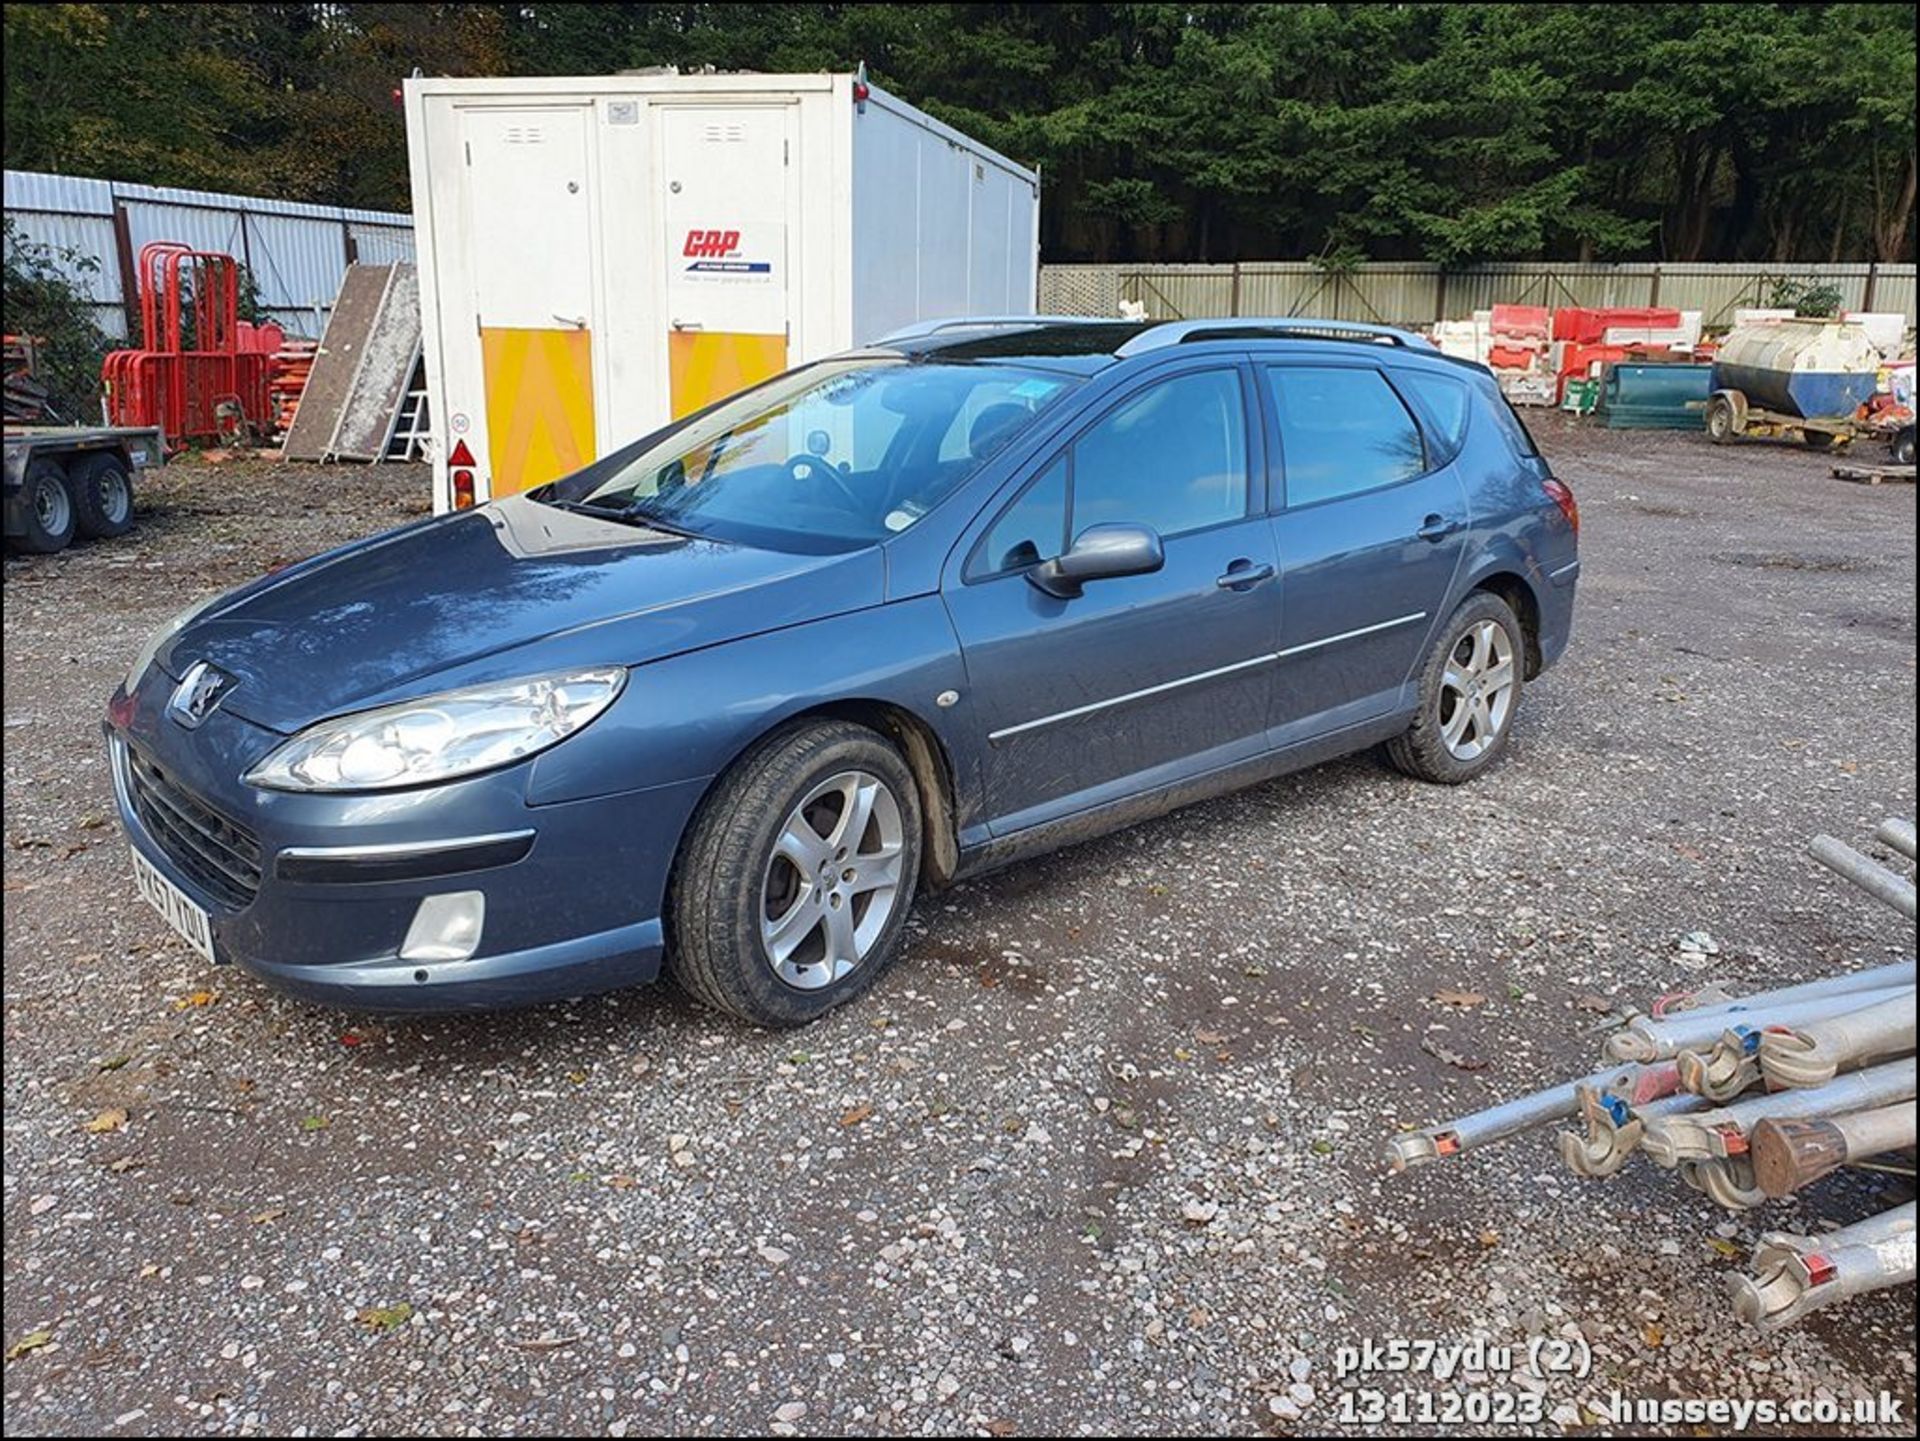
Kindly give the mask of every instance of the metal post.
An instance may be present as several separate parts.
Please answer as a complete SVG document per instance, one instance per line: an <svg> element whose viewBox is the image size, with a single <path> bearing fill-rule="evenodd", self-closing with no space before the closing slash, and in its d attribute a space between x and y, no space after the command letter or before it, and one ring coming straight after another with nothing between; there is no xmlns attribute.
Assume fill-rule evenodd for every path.
<svg viewBox="0 0 1920 1441"><path fill-rule="evenodd" d="M1916 919L1916 897L1914 884L1887 870L1837 839L1826 835L1818 835L1810 844L1809 853L1818 861L1885 904L1899 911L1910 920Z"/></svg>
<svg viewBox="0 0 1920 1441"><path fill-rule="evenodd" d="M1751 1152L1757 1181L1768 1196L1779 1197L1793 1193L1849 1162L1914 1146L1916 1135L1916 1109L1912 1101L1832 1118L1768 1118L1756 1124L1751 1136Z"/></svg>
<svg viewBox="0 0 1920 1441"><path fill-rule="evenodd" d="M142 345L140 278L135 264L128 213L124 204L116 196L112 201L112 220L116 253L123 291L122 306L125 313L129 348Z"/></svg>
<svg viewBox="0 0 1920 1441"><path fill-rule="evenodd" d="M1889 818L1881 822L1875 833L1876 838L1884 844L1911 859L1916 859L1916 833L1914 821L1895 818Z"/></svg>
<svg viewBox="0 0 1920 1441"><path fill-rule="evenodd" d="M1764 994L1742 999L1727 1008L1714 1007L1657 1020L1639 1018L1607 1037L1603 1051L1614 1061L1650 1063L1714 1045L1728 1029L1741 1024L1756 1030L1771 1026L1798 1025L1821 1019L1836 1012L1882 1001L1912 990L1909 985L1825 994L1779 1002Z"/></svg>
<svg viewBox="0 0 1920 1441"><path fill-rule="evenodd" d="M1756 1037L1758 1067L1770 1084L1777 1087L1804 1087L1821 1085L1832 1079L1843 1065L1913 1051L1916 1041L1915 993L1910 989L1880 1003L1839 1014L1789 1030L1769 1031Z"/></svg>
<svg viewBox="0 0 1920 1441"><path fill-rule="evenodd" d="M1849 1074L1822 1086L1755 1097L1713 1110L1661 1116L1648 1121L1641 1148L1653 1163L1669 1170L1687 1162L1746 1155L1749 1128L1769 1117L1801 1118L1831 1116L1912 1099L1915 1093L1916 1060L1909 1058Z"/></svg>
<svg viewBox="0 0 1920 1441"><path fill-rule="evenodd" d="M1229 314L1237 319L1241 314L1241 263L1237 260L1232 263L1231 276L1230 307Z"/></svg>

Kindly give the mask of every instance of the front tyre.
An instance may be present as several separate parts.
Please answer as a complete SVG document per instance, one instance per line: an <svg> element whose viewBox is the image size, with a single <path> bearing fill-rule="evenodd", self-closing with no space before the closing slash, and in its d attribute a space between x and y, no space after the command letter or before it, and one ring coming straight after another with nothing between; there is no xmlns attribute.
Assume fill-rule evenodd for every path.
<svg viewBox="0 0 1920 1441"><path fill-rule="evenodd" d="M1473 779L1496 762L1506 746L1524 686L1524 634L1511 608L1498 595L1478 590L1465 599L1446 622L1420 673L1418 713L1408 731L1387 743L1387 756L1398 769L1421 780L1455 785Z"/></svg>
<svg viewBox="0 0 1920 1441"><path fill-rule="evenodd" d="M867 727L839 721L804 722L774 733L725 774L694 820L677 868L669 904L672 927L668 972L695 1001L756 1024L774 1027L800 1026L864 992L897 955L917 884L921 845L921 803L911 772L893 744Z"/></svg>

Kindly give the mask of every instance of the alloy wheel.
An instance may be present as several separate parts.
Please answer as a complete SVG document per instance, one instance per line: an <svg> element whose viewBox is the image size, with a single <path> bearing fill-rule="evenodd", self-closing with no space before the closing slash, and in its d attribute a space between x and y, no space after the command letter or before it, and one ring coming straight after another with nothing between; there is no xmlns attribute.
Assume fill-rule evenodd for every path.
<svg viewBox="0 0 1920 1441"><path fill-rule="evenodd" d="M790 813L775 840L762 883L761 936L768 962L782 981L798 989L819 989L845 977L869 955L898 906L904 849L904 828L900 803L884 780L868 772L850 769L817 783Z"/></svg>
<svg viewBox="0 0 1920 1441"><path fill-rule="evenodd" d="M1458 761L1471 762L1485 753L1500 738L1512 713L1516 687L1513 640L1504 627L1492 619L1475 621L1461 634L1449 654L1443 674L1439 698L1440 736L1449 753Z"/></svg>

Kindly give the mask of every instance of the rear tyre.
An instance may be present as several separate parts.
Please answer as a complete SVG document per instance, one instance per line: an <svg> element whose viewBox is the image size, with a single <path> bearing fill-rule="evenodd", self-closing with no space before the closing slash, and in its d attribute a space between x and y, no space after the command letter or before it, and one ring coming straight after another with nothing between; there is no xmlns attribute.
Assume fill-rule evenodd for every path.
<svg viewBox="0 0 1920 1441"><path fill-rule="evenodd" d="M1896 434L1891 444L1891 460L1894 465L1911 466L1915 464L1915 427L1908 426Z"/></svg>
<svg viewBox="0 0 1920 1441"><path fill-rule="evenodd" d="M800 1026L865 992L896 957L916 889L921 845L921 803L910 771L894 745L867 727L839 721L803 722L773 733L724 775L691 824L671 887L669 974L695 1001L749 1022L770 1027Z"/></svg>
<svg viewBox="0 0 1920 1441"><path fill-rule="evenodd" d="M1387 743L1387 755L1396 768L1419 779L1440 784L1457 784L1473 779L1498 761L1504 752L1522 694L1526 653L1524 633L1512 609L1498 595L1478 590L1466 598L1444 624L1419 676L1419 709L1409 730Z"/></svg>
<svg viewBox="0 0 1920 1441"><path fill-rule="evenodd" d="M1710 440L1716 444L1728 442L1737 432L1737 421L1733 402L1725 394L1717 393L1709 397L1705 417L1707 434Z"/></svg>
<svg viewBox="0 0 1920 1441"><path fill-rule="evenodd" d="M1803 442L1806 448L1818 451L1827 450L1833 446L1836 438L1833 434L1822 431L1808 430L1803 432Z"/></svg>
<svg viewBox="0 0 1920 1441"><path fill-rule="evenodd" d="M49 554L63 550L71 541L75 528L75 508L64 468L52 458L42 458L31 462L23 484L22 507L24 518L22 535L9 538L10 547L30 553Z"/></svg>
<svg viewBox="0 0 1920 1441"><path fill-rule="evenodd" d="M114 538L131 530L134 521L133 486L130 472L123 458L110 452L100 452L74 465L70 486L75 508L77 529L82 536L94 539Z"/></svg>

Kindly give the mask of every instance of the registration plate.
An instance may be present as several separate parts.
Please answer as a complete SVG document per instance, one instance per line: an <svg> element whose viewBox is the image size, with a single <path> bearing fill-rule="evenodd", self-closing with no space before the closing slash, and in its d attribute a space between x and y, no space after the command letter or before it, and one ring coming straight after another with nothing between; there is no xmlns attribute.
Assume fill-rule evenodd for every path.
<svg viewBox="0 0 1920 1441"><path fill-rule="evenodd" d="M194 950L211 963L215 960L209 913L190 899L181 889L166 878L138 850L131 851L136 886L141 895Z"/></svg>

